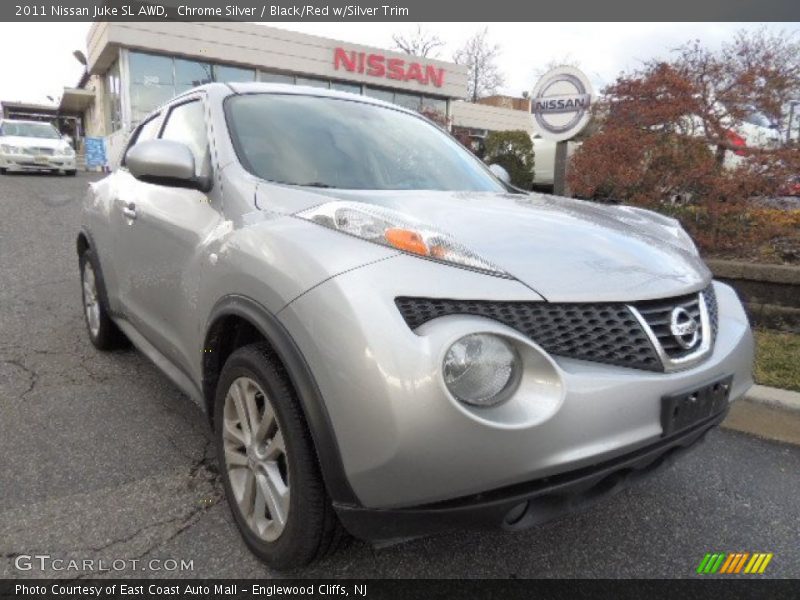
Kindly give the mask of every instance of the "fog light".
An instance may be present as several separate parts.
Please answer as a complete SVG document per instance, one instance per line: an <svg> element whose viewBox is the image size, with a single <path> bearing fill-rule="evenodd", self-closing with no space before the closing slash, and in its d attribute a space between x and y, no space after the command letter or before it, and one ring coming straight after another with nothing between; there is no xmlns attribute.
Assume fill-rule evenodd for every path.
<svg viewBox="0 0 800 600"><path fill-rule="evenodd" d="M449 349L445 357L443 367L444 380L448 389L458 400L471 405L482 407L493 406L508 398L514 390L519 380L520 360L517 353L511 345L501 337L490 334L472 334L459 339Z"/></svg>

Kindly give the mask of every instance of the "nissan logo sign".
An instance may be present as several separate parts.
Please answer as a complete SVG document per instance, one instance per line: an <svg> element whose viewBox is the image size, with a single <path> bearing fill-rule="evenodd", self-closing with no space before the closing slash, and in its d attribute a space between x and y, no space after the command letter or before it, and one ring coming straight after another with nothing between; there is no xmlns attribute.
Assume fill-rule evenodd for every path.
<svg viewBox="0 0 800 600"><path fill-rule="evenodd" d="M554 68L543 75L534 88L531 108L534 118L535 129L543 138L558 141L568 140L582 131L588 123L590 116L589 110L592 102L592 89L588 78L579 70L573 67L562 66Z"/></svg>

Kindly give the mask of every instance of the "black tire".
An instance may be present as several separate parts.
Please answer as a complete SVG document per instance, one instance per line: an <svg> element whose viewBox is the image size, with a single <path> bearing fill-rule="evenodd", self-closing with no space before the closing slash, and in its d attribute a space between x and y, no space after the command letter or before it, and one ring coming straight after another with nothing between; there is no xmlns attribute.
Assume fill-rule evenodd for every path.
<svg viewBox="0 0 800 600"><path fill-rule="evenodd" d="M91 342L97 349L105 351L124 347L128 345L128 340L111 319L108 312L104 286L98 263L92 249L87 249L79 256L79 264L80 268L83 312L87 331ZM96 297L99 308L99 326L95 333L90 325L86 307L86 291L83 284L86 266L90 265L95 277Z"/></svg>
<svg viewBox="0 0 800 600"><path fill-rule="evenodd" d="M280 570L302 567L337 550L348 537L336 516L322 478L314 445L295 391L285 371L266 343L256 343L241 348L232 353L222 369L216 392L214 411L215 436L219 469L229 506L237 526L246 544L253 553L271 567ZM261 387L271 404L284 439L290 489L289 508L285 526L279 537L271 542L262 539L247 523L237 503L232 489L224 454L223 428L225 399L233 382L240 377L250 378Z"/></svg>
<svg viewBox="0 0 800 600"><path fill-rule="evenodd" d="M65 172L65 175L74 177L77 173L77 170L69 170Z"/></svg>
<svg viewBox="0 0 800 600"><path fill-rule="evenodd" d="M7 171L6 168L0 168L0 175L6 175Z"/></svg>

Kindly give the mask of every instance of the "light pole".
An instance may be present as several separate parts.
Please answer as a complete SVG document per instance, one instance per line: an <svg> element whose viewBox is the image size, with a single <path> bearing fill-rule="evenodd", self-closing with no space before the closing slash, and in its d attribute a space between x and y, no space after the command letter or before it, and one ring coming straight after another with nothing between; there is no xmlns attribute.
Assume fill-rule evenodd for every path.
<svg viewBox="0 0 800 600"><path fill-rule="evenodd" d="M793 100L789 102L790 106L788 122L786 134L786 142L787 144L791 142L791 135L794 116L796 106L800 106L800 101L796 100ZM799 126L798 137L800 140L800 128Z"/></svg>

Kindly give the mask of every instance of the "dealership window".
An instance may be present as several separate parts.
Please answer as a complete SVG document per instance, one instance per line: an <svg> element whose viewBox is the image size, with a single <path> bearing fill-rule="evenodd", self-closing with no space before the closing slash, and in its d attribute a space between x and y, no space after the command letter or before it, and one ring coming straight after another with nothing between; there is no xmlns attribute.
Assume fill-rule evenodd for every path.
<svg viewBox="0 0 800 600"><path fill-rule="evenodd" d="M210 166L208 141L205 122L203 106L202 101L196 100L175 106L169 113L161 137L163 139L180 142L187 145L195 157L196 175L207 174Z"/></svg>
<svg viewBox="0 0 800 600"><path fill-rule="evenodd" d="M212 68L211 64L181 59L175 59L174 67L175 79L175 95L185 92L197 86L209 83L213 81Z"/></svg>
<svg viewBox="0 0 800 600"><path fill-rule="evenodd" d="M399 92L394 93L394 103L409 109L419 111L421 108L422 97L418 95Z"/></svg>
<svg viewBox="0 0 800 600"><path fill-rule="evenodd" d="M131 111L131 116L133 123L137 123L157 107L171 99L175 95L174 74L174 60L169 57L133 52L129 52Z"/></svg>
<svg viewBox="0 0 800 600"><path fill-rule="evenodd" d="M121 84L119 62L115 61L106 74L105 83L105 88L106 110L107 120L105 124L106 130L109 134L122 128L121 91Z"/></svg>
<svg viewBox="0 0 800 600"><path fill-rule="evenodd" d="M362 93L362 89L360 84L356 84L341 82L337 82L333 81L335 82L331 82L331 89L339 91L351 93L360 95Z"/></svg>
<svg viewBox="0 0 800 600"><path fill-rule="evenodd" d="M214 81L223 82L251 82L255 80L255 71L252 69L248 69L224 65L214 65L213 76L214 74Z"/></svg>
<svg viewBox="0 0 800 600"><path fill-rule="evenodd" d="M301 77L297 76L296 79L296 85L301 85L329 89L329 81L315 78L305 77Z"/></svg>
<svg viewBox="0 0 800 600"><path fill-rule="evenodd" d="M265 71L259 71L258 76L258 81L270 83L293 84L295 83L295 79L293 75L288 75L288 74Z"/></svg>
<svg viewBox="0 0 800 600"><path fill-rule="evenodd" d="M422 102L423 108L430 109L435 111L443 116L447 114L447 100L441 98L423 97Z"/></svg>
<svg viewBox="0 0 800 600"><path fill-rule="evenodd" d="M365 86L364 89L364 95L381 100L392 103L394 103L394 92L387 90Z"/></svg>

